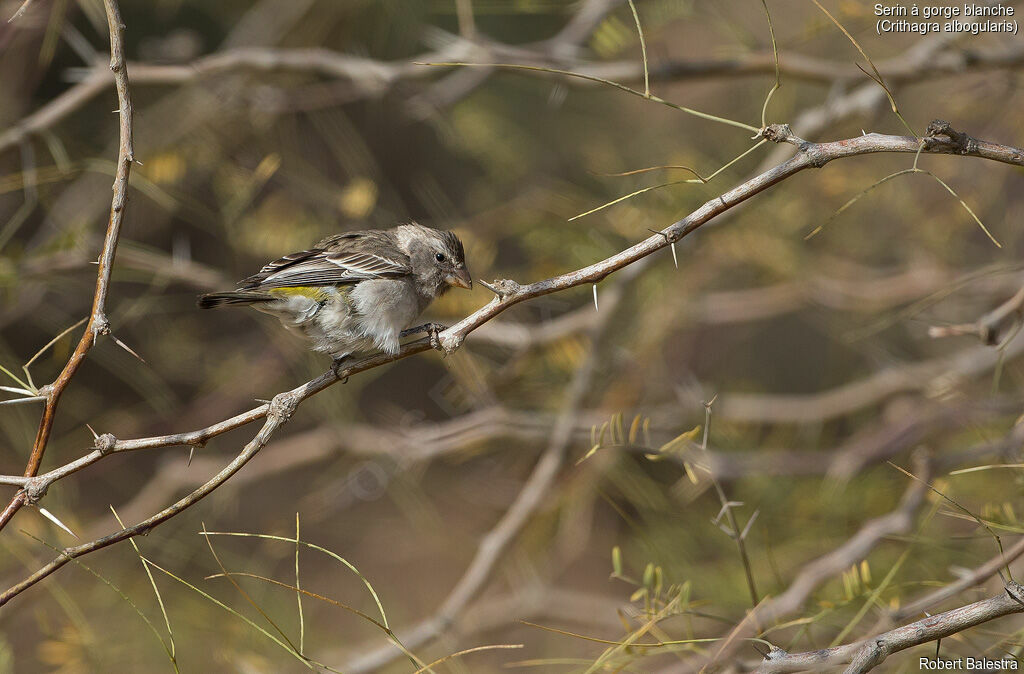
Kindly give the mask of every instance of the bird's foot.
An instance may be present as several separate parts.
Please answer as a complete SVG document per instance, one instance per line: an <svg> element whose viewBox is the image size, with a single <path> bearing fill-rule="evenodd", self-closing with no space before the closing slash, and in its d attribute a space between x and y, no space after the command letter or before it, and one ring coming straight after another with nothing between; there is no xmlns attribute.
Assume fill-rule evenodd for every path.
<svg viewBox="0 0 1024 674"><path fill-rule="evenodd" d="M429 337L431 347L436 350L443 351L443 348L438 337L439 333L447 329L446 325L435 323L427 323L425 324L404 330L400 333L400 337L404 337L415 334L425 334Z"/></svg>
<svg viewBox="0 0 1024 674"><path fill-rule="evenodd" d="M336 377L342 380L341 383L346 384L348 380L347 376L343 377L340 375L348 358L347 354L340 357L335 357L332 362L331 368Z"/></svg>

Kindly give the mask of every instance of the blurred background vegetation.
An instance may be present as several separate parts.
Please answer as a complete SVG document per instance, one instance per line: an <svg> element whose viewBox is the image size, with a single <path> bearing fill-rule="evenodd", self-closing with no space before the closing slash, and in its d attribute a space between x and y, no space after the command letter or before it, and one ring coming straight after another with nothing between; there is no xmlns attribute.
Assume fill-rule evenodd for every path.
<svg viewBox="0 0 1024 674"><path fill-rule="evenodd" d="M923 157L920 164L952 185L1003 245L997 249L941 184L912 174L883 184L832 220L834 211L881 177L912 165L912 157L872 155L797 175L677 244L678 269L666 250L633 281L603 281L598 296L621 286L623 296L599 341L584 328L534 343L522 339L567 316L593 321L589 286L516 306L446 359L429 353L366 372L309 400L259 457L204 502L137 541L144 556L264 625L220 571L199 529L294 536L297 512L303 537L348 559L372 582L397 633L436 612L538 462L573 375L595 349L596 365L563 466L539 506L442 637L412 650L425 662L480 644L525 644L450 660L437 671L493 672L514 661L539 671L583 671L607 646L522 624L521 619L614 642L643 624L644 596L619 618L639 584L686 587L680 615L659 625L662 640L719 636L751 606L747 576L733 540L714 521L722 507L698 451L689 446L690 477L677 460L653 461L643 452L705 423L705 402L715 395L708 444L722 459L722 487L742 528L755 514L745 544L759 596L779 594L807 562L843 543L868 519L894 509L911 481L884 461L906 466L922 446L941 460L936 484L1012 542L1021 534L1021 472L1010 468L948 476L956 468L1020 461L1018 445L973 452L1007 436L1021 410L1020 339L1005 345L1003 359L971 337L931 339L928 326L974 321L1021 288L1022 170L959 157ZM343 229L390 226L408 218L460 233L474 277L534 281L600 260L664 227L777 159L780 149L765 145L707 183L665 186L571 222L570 217L642 187L693 177L680 169L611 176L646 166L685 165L707 176L751 146L750 132L691 116L608 87L543 73L409 66L410 60L456 48L467 37L506 46L454 58L579 67L641 60L630 6L612 2L574 45L561 32L583 5L555 0L221 0L121 0L136 116L136 165L110 299L113 333L145 359L144 364L108 339L96 346L63 399L44 470L87 452L91 428L126 438L195 429L230 416L320 373L328 364L256 312L199 312L196 294L229 287L267 261ZM116 94L108 86L50 125L0 143L0 364L16 372L41 346L88 313L117 148ZM656 94L681 105L760 127L761 105L773 81L769 30L760 2L637 0ZM130 604L85 569L72 564L0 611L0 669L7 671L169 671L167 654ZM816 591L800 623L771 633L773 643L792 651L826 646L868 605L848 638L864 634L879 613L992 557L996 547L984 529L937 501L922 508L909 535L881 542L864 563ZM883 98L851 115L828 110L871 83L853 64L862 58L826 16L807 2L768 0L784 68L767 116L814 140L906 131ZM22 18L0 26L0 129L8 129L75 86L108 57L105 18L99 0L36 0ZM110 504L130 523L156 512L218 471L252 435L245 427L195 450L174 448L115 456L51 488L45 504L85 540L116 530ZM1020 66L989 67L967 60L962 73L919 71L893 87L903 114L918 133L937 116L978 137L1021 146ZM299 672L306 668L253 628L170 577L157 575L182 671ZM349 612L307 597L304 601L305 650L335 668L387 643L379 629ZM28 508L0 538L0 571L8 586L49 558L72 539ZM293 50L316 47L360 58L355 79L320 68L193 68L204 56L246 48ZM274 540L212 538L226 568L295 583L295 546ZM151 585L130 546L118 545L81 560L118 587L165 633ZM875 34L871 2L826 2L877 63L899 64L928 37ZM359 578L325 554L301 552L301 586L374 615L375 605ZM38 405L0 407L0 473L20 474L36 431ZM946 654L1018 653L1021 622L1006 621L942 643ZM237 580L287 634L298 633L295 593L263 581ZM1020 37L964 36L948 39L931 61L1020 47ZM435 305L431 318L451 323L491 299L476 285ZM696 645L616 654L626 671L656 671ZM72 331L31 366L36 383L52 381L79 337ZM831 66L834 77L787 75L787 55ZM761 72L733 75L701 67L767 56ZM581 463L602 424L624 427ZM796 120L810 109L831 116L820 129L804 130ZM959 353L984 363L963 372L943 358ZM649 419L646 431L623 441L636 414ZM658 72L664 64L689 64L695 71ZM610 579L616 546L624 577ZM383 80L372 62L403 73ZM401 658L380 671L413 671ZM11 16L21 2L4 1L0 16ZM642 91L635 66L627 82Z"/></svg>

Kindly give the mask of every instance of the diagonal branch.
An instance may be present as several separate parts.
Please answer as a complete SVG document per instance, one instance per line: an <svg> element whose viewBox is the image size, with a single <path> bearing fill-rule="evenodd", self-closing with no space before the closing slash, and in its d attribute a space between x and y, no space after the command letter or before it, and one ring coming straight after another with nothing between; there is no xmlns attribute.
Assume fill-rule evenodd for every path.
<svg viewBox="0 0 1024 674"><path fill-rule="evenodd" d="M1009 581L1003 591L995 596L930 617L851 644L811 652L790 654L780 649L771 651L760 666L753 670L761 674L778 674L821 669L841 664L850 664L844 671L853 674L869 671L884 661L889 655L912 647L941 639L995 619L1009 615L1024 613L1024 587L1013 581Z"/></svg>
<svg viewBox="0 0 1024 674"><path fill-rule="evenodd" d="M787 125L769 125L758 134L773 142L794 144L799 150L793 157L707 202L682 219L623 251L581 269L526 285L507 280L496 281L488 285L496 293L491 302L439 334L438 339L443 350L448 353L455 351L473 331L517 303L583 285L598 283L613 273L630 266L679 240L728 210L807 168L819 168L836 159L879 153L924 153L972 156L1024 167L1024 149L971 138L969 143L963 142L963 134L951 135L948 131L924 138L871 134L844 140L821 143L810 143L794 135ZM267 420L260 432L222 472L173 506L134 526L90 543L66 549L62 555L20 583L0 594L0 605L60 568L69 560L147 531L197 502L229 478L261 449L282 421L272 419L274 404L261 406L195 433L146 439L131 448L191 444L263 418ZM339 374L344 377L427 350L431 347L425 338L405 345L396 355L377 354L356 362ZM303 400L339 381L338 374L328 372L286 394L292 409ZM97 437L96 451L74 463L80 467L93 463L117 447L117 440L109 435ZM50 483L30 480L12 502L19 509L29 497L39 498Z"/></svg>

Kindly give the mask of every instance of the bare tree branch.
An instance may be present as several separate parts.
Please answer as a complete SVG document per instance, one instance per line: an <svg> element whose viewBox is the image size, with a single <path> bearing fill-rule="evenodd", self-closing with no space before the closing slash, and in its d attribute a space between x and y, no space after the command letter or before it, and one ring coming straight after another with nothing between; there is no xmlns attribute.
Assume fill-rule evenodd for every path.
<svg viewBox="0 0 1024 674"><path fill-rule="evenodd" d="M1015 295L981 317L973 323L949 326L933 326L929 331L929 335L935 338L964 335L976 335L985 345L996 345L1007 333L1020 326L1021 322L1024 317L1024 286Z"/></svg>
<svg viewBox="0 0 1024 674"><path fill-rule="evenodd" d="M927 618L857 642L837 647L804 653L790 654L778 649L771 651L763 663L754 670L759 674L778 674L820 669L834 665L850 663L844 671L848 674L856 674L869 671L884 661L889 655L919 645L937 640L1004 616L1024 613L1024 586L1009 580L1003 592L992 597Z"/></svg>
<svg viewBox="0 0 1024 674"><path fill-rule="evenodd" d="M526 285L505 279L487 285L496 293L491 302L438 335L441 348L449 353L460 347L468 334L512 306L527 300L586 284L596 284L614 272L630 266L689 234L722 213L807 168L820 168L833 160L875 153L914 153L954 154L978 157L1024 167L1024 150L956 134L946 124L945 131L923 138L869 134L845 140L822 143L811 143L796 137L786 125L769 125L759 134L774 142L794 144L798 149L797 154L779 165L754 177L703 205L684 218L617 254L578 270ZM146 531L194 504L226 480L262 448L282 421L269 417L274 408L273 404L259 407L197 432L123 442L122 450L195 443L262 418L268 418L262 430L224 470L200 488L171 507L134 526L93 542L66 549L64 554L0 596L1 605L62 566L69 560ZM353 363L341 373L342 377L428 350L428 340L422 339L405 345L396 355L377 354ZM337 374L329 372L285 394L289 412L303 400L337 382ZM94 463L118 447L116 438L106 435L97 437L96 451L75 462L78 468ZM11 503L23 502L31 492L38 499L51 483L30 481Z"/></svg>
<svg viewBox="0 0 1024 674"><path fill-rule="evenodd" d="M390 62L318 48L231 47L184 64L129 63L134 85L184 85L224 73L285 71L309 73L350 82L357 98L379 96L400 82L432 78L436 70L415 63L474 60L481 63L496 59L512 59L523 65L568 69L585 76L621 82L635 82L643 79L643 65L634 59L610 62L587 61L579 59L580 44L619 1L615 0L589 0L557 36L536 44L516 46L479 38L474 41L446 34L447 45L412 59ZM889 82L896 84L970 71L1015 68L1024 63L1024 46L1014 43L1007 49L982 51L952 50L953 38L943 34L920 42L902 55L877 64ZM51 128L114 83L104 63L88 69L75 85L0 134L0 153L14 147L29 137ZM759 52L725 60L670 60L649 64L651 81L666 82L711 78L774 75L774 55L770 52ZM801 114L793 126L810 137L824 129L829 122L875 108L886 100L884 92L871 82L859 86L852 93ZM789 77L816 82L841 82L859 79L863 74L849 64L796 54L779 55L780 72ZM435 108L454 103L482 83L495 70L485 69L456 76L467 78L424 95ZM593 86L592 82L576 78L563 78L569 85ZM778 163L784 150L780 148L765 165Z"/></svg>
<svg viewBox="0 0 1024 674"><path fill-rule="evenodd" d="M114 74L119 104L119 117L120 135L118 161L113 186L113 195L106 234L99 260L92 310L81 339L57 379L45 389L46 400L44 410L24 475L31 478L38 472L52 429L60 397L99 336L109 334L110 326L105 312L111 274L124 215L130 171L134 156L132 132L132 108L123 45L124 26L115 0L104 0L110 36L110 69ZM4 527L21 507L36 500L39 495L24 489L16 495L0 515L0 530Z"/></svg>

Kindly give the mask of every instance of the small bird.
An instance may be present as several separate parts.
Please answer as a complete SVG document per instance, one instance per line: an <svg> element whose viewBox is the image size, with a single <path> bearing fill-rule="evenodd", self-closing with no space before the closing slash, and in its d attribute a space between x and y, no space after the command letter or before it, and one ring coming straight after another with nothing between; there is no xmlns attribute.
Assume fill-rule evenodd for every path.
<svg viewBox="0 0 1024 674"><path fill-rule="evenodd" d="M343 233L327 237L310 249L288 255L266 265L257 273L239 282L237 290L205 294L199 297L198 306L204 309L230 305L246 305L279 318L284 326L308 339L313 349L333 356L335 371L342 360L353 353L363 353L378 349L389 354L398 353L400 336L425 332L431 336L432 345L437 346L437 332L444 327L430 324L407 329L431 302L452 287L472 289L472 280L466 265L463 243L451 232L437 230L410 222L387 230L368 230Z"/></svg>

